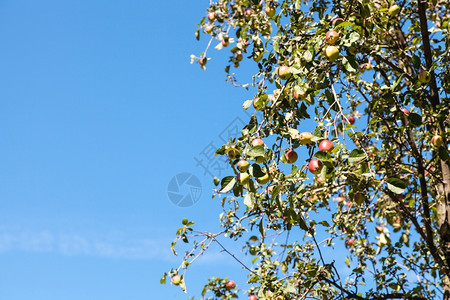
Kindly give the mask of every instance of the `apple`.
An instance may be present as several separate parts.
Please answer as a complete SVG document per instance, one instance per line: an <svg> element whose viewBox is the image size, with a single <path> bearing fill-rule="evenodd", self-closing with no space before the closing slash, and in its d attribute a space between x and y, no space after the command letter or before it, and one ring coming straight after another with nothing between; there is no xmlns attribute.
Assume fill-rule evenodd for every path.
<svg viewBox="0 0 450 300"><path fill-rule="evenodd" d="M345 204L348 208L351 208L353 206L353 202L351 201L346 201Z"/></svg>
<svg viewBox="0 0 450 300"><path fill-rule="evenodd" d="M345 244L349 247L349 246L353 245L354 241L354 239L352 238L348 238L350 239L346 240Z"/></svg>
<svg viewBox="0 0 450 300"><path fill-rule="evenodd" d="M377 225L375 229L377 233L381 233L384 232L384 227L379 225L378 227Z"/></svg>
<svg viewBox="0 0 450 300"><path fill-rule="evenodd" d="M344 202L345 198L341 193L338 197L337 195L336 201L339 203L340 203Z"/></svg>
<svg viewBox="0 0 450 300"><path fill-rule="evenodd" d="M247 9L244 13L244 15L247 19L253 12L253 10L252 9Z"/></svg>
<svg viewBox="0 0 450 300"><path fill-rule="evenodd" d="M211 33L213 30L214 26L212 24L209 24L205 25L204 31L207 33Z"/></svg>
<svg viewBox="0 0 450 300"><path fill-rule="evenodd" d="M322 140L319 145L319 149L320 151L331 152L334 148L334 147L333 143L329 140Z"/></svg>
<svg viewBox="0 0 450 300"><path fill-rule="evenodd" d="M401 8L397 5L396 4L391 6L390 6L388 10L389 15L394 16L395 16L399 13Z"/></svg>
<svg viewBox="0 0 450 300"><path fill-rule="evenodd" d="M274 16L276 11L275 12L275 7L271 6L267 6L265 9L265 12L268 17L271 18Z"/></svg>
<svg viewBox="0 0 450 300"><path fill-rule="evenodd" d="M244 185L248 183L250 178L250 175L247 173L239 173L236 177L237 181L239 185Z"/></svg>
<svg viewBox="0 0 450 300"><path fill-rule="evenodd" d="M258 300L258 297L255 295L253 294L249 296L248 299L249 300Z"/></svg>
<svg viewBox="0 0 450 300"><path fill-rule="evenodd" d="M339 17L337 18L335 18L332 22L332 26L334 26L338 25L344 21L344 19Z"/></svg>
<svg viewBox="0 0 450 300"><path fill-rule="evenodd" d="M289 79L289 78L291 75L290 68L287 66L284 65L279 67L277 73L278 71L278 77L279 75L280 79L285 80Z"/></svg>
<svg viewBox="0 0 450 300"><path fill-rule="evenodd" d="M295 163L298 158L298 157L297 153L293 150L289 150L285 153L285 157L288 163L290 164Z"/></svg>
<svg viewBox="0 0 450 300"><path fill-rule="evenodd" d="M229 45L230 41L229 42L229 37L223 37L222 41L221 42L221 43L223 47L227 47Z"/></svg>
<svg viewBox="0 0 450 300"><path fill-rule="evenodd" d="M335 60L339 57L339 53L340 53L338 48L334 46L327 46L325 50L325 54L326 56L330 61L334 61Z"/></svg>
<svg viewBox="0 0 450 300"><path fill-rule="evenodd" d="M199 59L199 64L202 66L206 65L207 61L207 58L205 57L203 57Z"/></svg>
<svg viewBox="0 0 450 300"><path fill-rule="evenodd" d="M257 146L261 145L259 146L264 146L264 142L263 140L259 138L256 138L252 140L251 143L251 144L253 147Z"/></svg>
<svg viewBox="0 0 450 300"><path fill-rule="evenodd" d="M299 136L300 143L304 145L312 143L311 138L312 140L313 135L309 132L302 132Z"/></svg>
<svg viewBox="0 0 450 300"><path fill-rule="evenodd" d="M411 113L410 112L407 108L403 107L402 109L401 107L401 111L407 116Z"/></svg>
<svg viewBox="0 0 450 300"><path fill-rule="evenodd" d="M236 61L242 61L243 57L242 53L238 52L240 53L236 53L235 57Z"/></svg>
<svg viewBox="0 0 450 300"><path fill-rule="evenodd" d="M421 70L418 75L418 78L420 82L424 83L428 83L431 79L431 75L428 71L424 70Z"/></svg>
<svg viewBox="0 0 450 300"><path fill-rule="evenodd" d="M180 284L182 280L182 279L181 275L175 275L171 278L171 282L175 285L180 285Z"/></svg>
<svg viewBox="0 0 450 300"><path fill-rule="evenodd" d="M331 45L334 45L336 42L339 36L339 33L333 30L329 30L331 31L328 31L325 37L326 42Z"/></svg>
<svg viewBox="0 0 450 300"><path fill-rule="evenodd" d="M308 167L309 171L313 174L319 174L321 172L323 165L321 161L317 159L313 159L309 162Z"/></svg>
<svg viewBox="0 0 450 300"><path fill-rule="evenodd" d="M355 122L355 118L353 116L349 116L348 118L347 116L347 120L352 126Z"/></svg>
<svg viewBox="0 0 450 300"><path fill-rule="evenodd" d="M236 283L232 280L231 280L226 283L226 287L228 290L232 290L232 289L236 288Z"/></svg>
<svg viewBox="0 0 450 300"><path fill-rule="evenodd" d="M208 13L207 17L209 21L213 22L215 19L215 13L213 12L209 12L211 13Z"/></svg>
<svg viewBox="0 0 450 300"><path fill-rule="evenodd" d="M268 183L269 179L270 179L269 174L266 174L262 176L257 178L256 180L258 183L263 185L264 184Z"/></svg>
<svg viewBox="0 0 450 300"><path fill-rule="evenodd" d="M232 148L227 151L227 155L228 155L231 160L232 158L232 160L237 158L240 154L240 153L237 149L236 150L234 145L233 145L230 147Z"/></svg>
<svg viewBox="0 0 450 300"><path fill-rule="evenodd" d="M432 145L436 147L437 148L438 148L443 144L443 140L442 136L438 135L434 135L431 140Z"/></svg>
<svg viewBox="0 0 450 300"><path fill-rule="evenodd" d="M247 160L240 160L237 164L237 166L238 170L242 172L246 172L248 169L250 164L249 163Z"/></svg>

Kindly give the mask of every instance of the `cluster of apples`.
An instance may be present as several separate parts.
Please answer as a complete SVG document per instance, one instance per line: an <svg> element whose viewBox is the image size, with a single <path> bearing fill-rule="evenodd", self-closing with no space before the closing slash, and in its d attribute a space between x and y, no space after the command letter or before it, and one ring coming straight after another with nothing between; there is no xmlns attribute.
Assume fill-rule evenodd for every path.
<svg viewBox="0 0 450 300"><path fill-rule="evenodd" d="M245 159L241 159L237 164L237 168L240 172L236 177L238 184L242 185L246 185L249 181L250 180L250 176L247 172L250 166L250 163ZM270 179L269 173L265 173L263 176L256 178L256 181L260 184L266 184ZM265 145L264 141L260 138L256 138L252 140L251 145L254 147L259 146L263 146ZM259 156L255 158L256 163L260 163L264 162L265 158L261 156Z"/></svg>

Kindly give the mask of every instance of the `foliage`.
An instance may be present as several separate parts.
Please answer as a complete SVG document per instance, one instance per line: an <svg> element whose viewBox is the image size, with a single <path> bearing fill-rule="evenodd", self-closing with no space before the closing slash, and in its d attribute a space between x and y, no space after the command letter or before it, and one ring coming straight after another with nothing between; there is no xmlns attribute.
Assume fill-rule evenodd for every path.
<svg viewBox="0 0 450 300"><path fill-rule="evenodd" d="M204 34L211 36L206 50L198 57L192 55L192 61L206 69L208 51L214 41L218 40L217 50L230 51L230 65L226 66L227 78L233 85L255 88L255 98L243 102L243 108L255 111L240 135L217 150L216 154L229 156L230 175L214 181L218 187L214 196L221 201L224 210L219 219L224 230L214 234L194 231L192 222L184 220L172 249L178 240L193 244L192 250L185 255L182 265L164 276L182 272L214 242L220 245L219 237L225 236L243 244L243 251L255 257L251 265L242 264L249 273L250 291L262 299L450 299L449 285L450 243L449 231L450 177L447 142L448 137L450 78L449 2L445 0L420 1L364 0L287 0L281 1L219 0L211 4L196 33L198 39ZM237 297L237 292L225 289L226 279L210 279L202 294L203 299L229 299ZM259 67L250 84L238 84L235 73L241 64L253 62ZM294 164L286 158L286 152L293 149L302 154ZM320 160L316 176L308 170L308 163L316 158ZM334 148L320 151L317 146L324 140L332 140ZM327 257L322 253L331 249L345 254L340 262L339 257ZM249 169L237 167L239 160L249 160ZM443 138L443 145L430 142L436 134ZM315 125L310 136L305 128L312 120ZM340 266L345 263L349 270L345 279ZM260 137L265 144L253 142ZM236 257L224 247L224 251Z"/></svg>

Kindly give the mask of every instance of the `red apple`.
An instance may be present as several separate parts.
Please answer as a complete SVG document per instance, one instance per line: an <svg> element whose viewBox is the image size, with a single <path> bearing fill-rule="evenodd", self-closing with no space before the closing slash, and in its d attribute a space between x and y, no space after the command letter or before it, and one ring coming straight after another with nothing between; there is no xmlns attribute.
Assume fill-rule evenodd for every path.
<svg viewBox="0 0 450 300"><path fill-rule="evenodd" d="M339 36L338 32L334 31L335 30L331 30L329 31L328 31L325 37L326 42L331 45L334 45L336 42Z"/></svg>
<svg viewBox="0 0 450 300"><path fill-rule="evenodd" d="M171 278L171 282L175 285L179 285L181 283L182 279L181 275L175 275Z"/></svg>
<svg viewBox="0 0 450 300"><path fill-rule="evenodd" d="M432 145L438 148L443 144L443 140L442 136L438 135L434 135L431 140Z"/></svg>
<svg viewBox="0 0 450 300"><path fill-rule="evenodd" d="M228 46L230 42L228 37L223 37L223 38L221 42L221 43L223 47L227 47Z"/></svg>
<svg viewBox="0 0 450 300"><path fill-rule="evenodd" d="M259 138L256 138L251 141L251 145L254 147L259 145L264 146L264 142L263 140Z"/></svg>
<svg viewBox="0 0 450 300"><path fill-rule="evenodd" d="M317 159L313 159L309 162L308 167L309 171L313 174L319 174L321 172L323 165L321 161Z"/></svg>
<svg viewBox="0 0 450 300"><path fill-rule="evenodd" d="M355 122L355 118L353 116L349 116L348 118L347 116L347 120L352 126Z"/></svg>
<svg viewBox="0 0 450 300"><path fill-rule="evenodd" d="M298 157L297 153L293 150L290 150L285 153L285 157L288 163L290 164L295 163L298 158Z"/></svg>
<svg viewBox="0 0 450 300"><path fill-rule="evenodd" d="M249 300L256 300L259 298L257 296L253 294L254 295L250 295L248 299Z"/></svg>
<svg viewBox="0 0 450 300"><path fill-rule="evenodd" d="M401 111L407 116L411 113L410 112L407 108L403 107L402 109L401 107Z"/></svg>
<svg viewBox="0 0 450 300"><path fill-rule="evenodd" d="M280 79L285 80L289 79L289 78L291 75L290 68L287 66L284 65L279 67L277 73L278 71L278 77L279 75Z"/></svg>
<svg viewBox="0 0 450 300"><path fill-rule="evenodd" d="M352 238L350 238L345 242L346 246L350 247L349 246L353 245L354 241L354 239Z"/></svg>
<svg viewBox="0 0 450 300"><path fill-rule="evenodd" d="M226 283L226 287L228 290L232 290L232 289L236 288L236 283L232 280L231 280Z"/></svg>
<svg viewBox="0 0 450 300"><path fill-rule="evenodd" d="M211 13L208 13L207 17L209 21L213 22L215 19L215 13L213 12L209 12Z"/></svg>
<svg viewBox="0 0 450 300"><path fill-rule="evenodd" d="M244 15L246 18L250 16L253 12L253 10L251 9L247 9L244 13Z"/></svg>
<svg viewBox="0 0 450 300"><path fill-rule="evenodd" d="M333 143L329 140L322 140L319 145L319 149L320 151L331 152L334 148L334 147Z"/></svg>

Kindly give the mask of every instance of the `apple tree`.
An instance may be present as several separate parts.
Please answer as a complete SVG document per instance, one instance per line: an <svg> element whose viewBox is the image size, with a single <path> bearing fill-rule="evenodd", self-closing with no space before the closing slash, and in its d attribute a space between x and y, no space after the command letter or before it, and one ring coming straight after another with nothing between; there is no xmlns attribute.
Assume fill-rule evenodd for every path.
<svg viewBox="0 0 450 300"><path fill-rule="evenodd" d="M210 278L202 293L202 299L229 299L241 297L258 299L450 299L450 166L448 150L450 97L450 2L446 0L217 0L210 3L196 33L198 39L208 38L205 51L190 59L204 68L213 63L214 51L226 52L230 62L225 68L227 80L234 85L254 90L254 98L240 102L252 115L240 134L217 150L216 154L227 156L230 166L226 177L213 179L217 187L212 196L223 209L220 232L204 232L194 228L194 223L185 219L172 246L175 253L178 240L191 245L180 266L165 274L162 280L176 276L174 284L183 287L190 265L215 242L240 263L248 273L248 290L240 291L225 278ZM244 262L220 243L224 239L231 239L254 260ZM244 85L237 80L238 69L255 67L256 73Z"/></svg>

